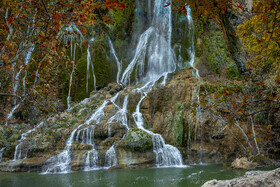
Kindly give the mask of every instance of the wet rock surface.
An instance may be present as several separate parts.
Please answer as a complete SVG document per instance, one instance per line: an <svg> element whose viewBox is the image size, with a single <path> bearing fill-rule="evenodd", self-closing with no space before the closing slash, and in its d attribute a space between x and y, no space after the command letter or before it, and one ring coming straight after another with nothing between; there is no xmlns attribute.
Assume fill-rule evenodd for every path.
<svg viewBox="0 0 280 187"><path fill-rule="evenodd" d="M212 180L205 183L202 187L246 187L276 187L280 186L280 168L279 168L272 171L252 171L246 172L245 176L237 178L230 180L220 181L216 180Z"/></svg>
<svg viewBox="0 0 280 187"><path fill-rule="evenodd" d="M244 157L240 158L238 158L233 161L231 165L232 168L237 169L251 169L257 166L256 165L256 164L248 160L248 158Z"/></svg>

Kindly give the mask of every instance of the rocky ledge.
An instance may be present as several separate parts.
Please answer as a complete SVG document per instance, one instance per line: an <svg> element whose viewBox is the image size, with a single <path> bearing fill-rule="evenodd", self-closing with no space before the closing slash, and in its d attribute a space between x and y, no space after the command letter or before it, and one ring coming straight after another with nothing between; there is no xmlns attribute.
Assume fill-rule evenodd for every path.
<svg viewBox="0 0 280 187"><path fill-rule="evenodd" d="M245 187L243 186L250 187L276 187L280 186L280 168L279 168L272 171L252 171L246 172L246 174L242 177L237 178L230 180L219 181L217 180L212 180L205 183L202 187L233 187L231 186L238 187Z"/></svg>

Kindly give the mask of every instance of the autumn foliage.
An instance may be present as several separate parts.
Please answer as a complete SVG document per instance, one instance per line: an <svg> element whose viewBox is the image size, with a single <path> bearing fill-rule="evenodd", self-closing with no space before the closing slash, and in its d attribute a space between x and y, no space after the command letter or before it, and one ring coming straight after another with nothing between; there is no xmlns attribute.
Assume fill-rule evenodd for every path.
<svg viewBox="0 0 280 187"><path fill-rule="evenodd" d="M104 1L90 0L75 0L71 1L65 0L18 0L14 1L8 0L3 0L0 3L0 51L1 81L0 90L2 107L0 107L2 111L0 117L5 120L7 115L17 104L27 103L38 105L41 112L46 113L50 111L55 111L55 107L52 103L57 97L58 93L57 76L67 67L71 66L72 59L66 53L69 48L69 42L66 46L59 38L60 33L68 31L61 29L74 24L86 37L87 29L97 21L110 22L110 18L106 15L110 11L125 9L125 5L117 0L108 0Z"/></svg>

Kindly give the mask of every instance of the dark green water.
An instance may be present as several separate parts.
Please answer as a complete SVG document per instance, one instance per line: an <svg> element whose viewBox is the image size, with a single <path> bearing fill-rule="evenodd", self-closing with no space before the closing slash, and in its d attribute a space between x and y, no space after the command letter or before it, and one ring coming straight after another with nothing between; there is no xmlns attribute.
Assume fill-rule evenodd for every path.
<svg viewBox="0 0 280 187"><path fill-rule="evenodd" d="M223 165L196 165L185 168L164 168L158 169L154 168L148 169L122 170L100 170L88 172L79 172L68 174L42 175L35 173L0 173L0 187L7 187L58 187L63 186L70 187L101 187L105 186L116 187L124 187L128 186L139 187L174 187L172 186L193 187L200 186L210 179L231 179L245 174L246 170L234 170L223 168Z"/></svg>

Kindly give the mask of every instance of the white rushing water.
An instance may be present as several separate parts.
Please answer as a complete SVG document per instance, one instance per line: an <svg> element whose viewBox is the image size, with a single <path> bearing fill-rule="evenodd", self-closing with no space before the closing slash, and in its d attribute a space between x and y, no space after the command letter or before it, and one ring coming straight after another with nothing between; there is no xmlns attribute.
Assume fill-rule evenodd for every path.
<svg viewBox="0 0 280 187"><path fill-rule="evenodd" d="M116 61L117 65L118 72L117 73L116 82L119 83L120 75L121 75L122 65L117 56L112 42L109 38L109 45L111 52L114 57L115 61Z"/></svg>
<svg viewBox="0 0 280 187"><path fill-rule="evenodd" d="M96 77L94 72L94 68L91 56L90 49L90 43L94 42L94 40L96 39L92 38L88 41L87 54L87 75L86 90L87 95L89 92L89 86L90 70L90 64L92 68L92 75L94 82L94 90L96 90Z"/></svg>
<svg viewBox="0 0 280 187"><path fill-rule="evenodd" d="M26 140L26 138L30 133L34 132L39 128L43 126L44 122L41 122L32 129L22 134L18 144L15 149L14 157L14 161L18 159L25 159L27 157L28 151L29 150L23 149L22 145L23 147L24 140Z"/></svg>
<svg viewBox="0 0 280 187"><path fill-rule="evenodd" d="M85 170L90 170L95 169L98 165L97 166L98 156L98 152L95 150L93 140L94 128L89 129L89 128L84 129L79 132L78 130L87 125L89 125L92 123L98 124L102 122L104 117L104 110L107 105L110 101L114 102L118 96L118 94L117 93L114 97L109 100L104 101L104 103L97 109L95 111L89 118L86 122L78 126L71 133L66 143L66 145L63 151L57 155L52 157L46 161L48 163L43 169L43 174L54 173L67 173L71 172L72 151L71 150L73 143L76 139L77 142L77 136L79 141L80 134L83 133L82 140L82 143L88 143L93 146L92 150L89 151L85 153ZM76 136L76 132L78 132L78 133Z"/></svg>
<svg viewBox="0 0 280 187"><path fill-rule="evenodd" d="M114 145L113 145L106 151L105 160L105 167L109 168L117 165L118 163L117 155L115 149Z"/></svg>
<svg viewBox="0 0 280 187"><path fill-rule="evenodd" d="M142 96L136 107L136 111L133 113L133 117L136 124L138 128L143 130L152 136L153 150L153 151L156 155L156 166L159 167L184 167L184 166L180 152L177 148L168 144L165 144L165 142L163 138L160 134L156 134L144 128L144 120L142 115L140 111L140 107L141 103L148 93L158 81L160 79L153 81L147 83L147 84L140 88L138 88L132 91L133 92L139 92L143 95ZM164 77L164 73L162 76ZM159 78L161 78L160 75Z"/></svg>
<svg viewBox="0 0 280 187"><path fill-rule="evenodd" d="M123 105L121 109L117 104L116 106L115 102L111 102L118 108L118 110L115 115L111 117L108 121L108 123L113 123L111 122L115 121L125 126L127 130L128 128L129 130L127 118L127 113L128 97L130 95L126 95L124 99Z"/></svg>
<svg viewBox="0 0 280 187"><path fill-rule="evenodd" d="M140 110L140 105L149 92L162 76L163 78L162 84L165 85L168 73L174 72L176 69L176 65L171 47L172 25L172 11L171 6L167 7L162 6L168 3L173 3L169 0L155 0L154 3L153 16L151 26L140 36L134 58L124 72L121 82L125 84L130 84L131 73L135 70L135 76L136 84L140 81L146 84L142 87L131 91L141 93L142 96L136 107L136 111L132 114L137 127L149 133L152 137L154 154L156 154L156 166L159 167L183 166L183 163L181 155L178 149L170 145L166 144L161 135L152 132L144 128L144 120Z"/></svg>
<svg viewBox="0 0 280 187"><path fill-rule="evenodd" d="M71 106L71 92L72 84L73 76L75 69L75 64L73 61L72 66L72 71L70 77L69 83L69 87L67 101L68 110L70 110Z"/></svg>
<svg viewBox="0 0 280 187"><path fill-rule="evenodd" d="M3 152L4 154L5 147L4 147L0 149L0 164L2 162Z"/></svg>
<svg viewBox="0 0 280 187"><path fill-rule="evenodd" d="M87 144L92 146L92 149L86 152L83 156L85 166L84 170L88 171L103 168L109 168L118 164L117 156L114 143L106 152L105 157L105 163L102 167L100 159L102 155L98 151L98 147L95 147L94 138L94 127L99 124L105 122L106 118L104 111L105 107L109 104L113 104L117 110L110 117L106 122L109 124L108 129L108 138L112 137L110 123L115 122L122 124L128 131L130 127L128 123L127 113L128 99L131 93L140 93L141 97L136 106L135 112L132 114L136 127L146 132L151 136L153 145L153 151L156 156L156 167L185 167L179 150L174 146L166 144L162 136L144 128L144 119L140 109L142 102L155 85L165 85L167 80L168 74L176 71L176 61L173 50L171 46L172 30L172 11L171 6L163 7L167 3L172 3L172 0L154 0L154 2L148 1L150 26L140 35L136 47L134 56L124 71L121 78L122 63L118 60L112 41L109 42L111 52L114 57L117 64L118 70L116 82L120 82L125 85L130 85L133 80L138 87L130 91L125 91L125 95L123 100L122 107L115 103L119 96L120 92L110 99L104 101L102 105L82 124L76 127L72 132L63 151L59 154L49 159L48 164L44 169L44 173L66 173L71 172L71 163L73 158L72 147L74 142L81 144ZM196 70L195 74L199 76L198 72L194 67L194 44L189 47L190 59L189 64ZM91 61L90 51L88 45L87 56L87 82L89 79L89 69L91 63L93 71L93 65ZM188 10L189 33L193 33L193 23L189 7ZM194 96L199 101L198 90L196 90ZM135 71L135 76L131 81L131 76ZM87 83L87 92L88 90L88 81ZM191 42L193 43L193 37Z"/></svg>
<svg viewBox="0 0 280 187"><path fill-rule="evenodd" d="M65 46L66 44L67 46L69 41L70 43L70 58L72 62L72 70L70 75L69 86L67 101L67 105L69 111L71 107L71 92L73 77L75 70L76 52L77 43L78 41L81 48L82 44L83 39L84 41L84 37L83 35L76 25L73 23L72 22L69 26L62 29L60 33L59 32L59 37L64 39ZM66 31L68 32L65 32ZM77 33L79 34L76 34Z"/></svg>

